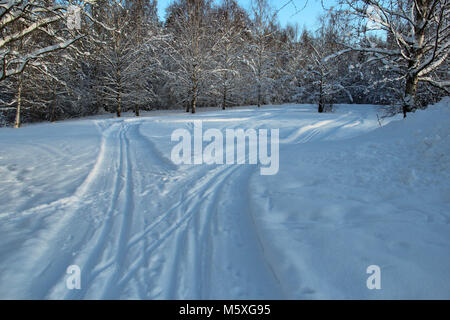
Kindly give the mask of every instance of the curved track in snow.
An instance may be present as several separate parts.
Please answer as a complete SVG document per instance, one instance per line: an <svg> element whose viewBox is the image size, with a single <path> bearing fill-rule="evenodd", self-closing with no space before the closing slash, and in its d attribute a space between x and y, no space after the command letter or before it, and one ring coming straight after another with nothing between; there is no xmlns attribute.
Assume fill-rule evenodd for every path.
<svg viewBox="0 0 450 320"><path fill-rule="evenodd" d="M96 126L100 136L98 152L77 187L55 199L35 205L38 194L22 204L20 210L0 212L1 229L7 231L15 250L0 247L0 298L51 299L250 299L314 298L314 290L303 285L306 275L297 273L303 266L292 269L286 255L275 253L278 248L264 225L269 213L277 211L269 178L259 177L259 166L222 165L176 166L170 160L170 132L179 127L191 128L189 116L85 121ZM280 128L280 157L302 144L351 138L374 129L379 125L372 113L351 112L318 116L311 110L307 113L294 107L284 109L273 107L260 112L249 109L238 112L212 113L196 116L207 127L222 129L229 128ZM67 277L66 270L69 265L78 265L82 272L82 290L67 290L65 281ZM70 157L41 141L33 152L60 157L61 163L70 162ZM294 272L292 280L285 275ZM298 284L298 292L291 288Z"/></svg>

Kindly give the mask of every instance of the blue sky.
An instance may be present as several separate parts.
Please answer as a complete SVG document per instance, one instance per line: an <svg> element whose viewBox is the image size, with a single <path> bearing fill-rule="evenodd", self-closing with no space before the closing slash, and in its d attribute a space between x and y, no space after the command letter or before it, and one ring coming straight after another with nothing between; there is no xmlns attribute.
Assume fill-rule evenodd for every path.
<svg viewBox="0 0 450 320"><path fill-rule="evenodd" d="M294 0L295 6L291 3L278 12L278 17L282 27L289 23L293 24L297 23L301 27L305 26L309 29L313 29L317 27L317 17L324 12L320 0ZM173 0L158 0L159 17L163 18L165 13L165 9ZM276 10L280 9L283 5L290 0L269 0L272 7ZM237 0L245 9L250 9L251 0ZM336 0L325 0L324 2L327 6L331 6ZM294 13L304 7L306 2L306 7L298 13Z"/></svg>

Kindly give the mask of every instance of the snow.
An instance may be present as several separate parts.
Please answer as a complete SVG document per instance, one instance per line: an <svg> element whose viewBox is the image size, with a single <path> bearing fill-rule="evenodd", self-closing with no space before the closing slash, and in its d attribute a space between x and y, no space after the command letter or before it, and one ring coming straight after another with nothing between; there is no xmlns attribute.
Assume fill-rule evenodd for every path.
<svg viewBox="0 0 450 320"><path fill-rule="evenodd" d="M403 120L401 116L384 119L380 128L376 114L380 109L367 105L338 105L335 113L319 114L313 105L292 105L238 108L231 110L201 112L195 115L173 112L144 113L144 117L112 119L106 116L74 121L29 125L19 129L1 128L0 136L0 298L5 299L274 299L411 299L450 299L450 107L450 97ZM203 121L203 129L253 128L280 129L280 172L273 176L262 176L257 165L174 165L171 160L171 133L178 128L192 129L194 119ZM368 290L366 268L377 264L382 270L381 290ZM67 269L71 264L81 267L81 290L66 289Z"/></svg>

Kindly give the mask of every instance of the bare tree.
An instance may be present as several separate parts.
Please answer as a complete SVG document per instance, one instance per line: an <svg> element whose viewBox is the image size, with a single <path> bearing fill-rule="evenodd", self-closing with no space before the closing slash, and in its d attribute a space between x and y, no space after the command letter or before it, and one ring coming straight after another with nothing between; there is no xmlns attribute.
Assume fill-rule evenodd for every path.
<svg viewBox="0 0 450 320"><path fill-rule="evenodd" d="M135 15L137 8L145 10L139 6L135 9L133 5L139 5L141 2L129 4L132 10L113 2L105 13L108 20L108 24L114 27L104 42L104 46L100 53L103 63L101 64L102 70L99 84L104 102L115 110L117 117L120 117L123 110L133 109L138 117L140 108L149 104L154 98L150 75L155 62L152 53L152 46L157 36L157 29L152 19L147 15Z"/></svg>
<svg viewBox="0 0 450 320"><path fill-rule="evenodd" d="M0 82L11 83L17 82L16 108L15 127L20 127L21 109L23 102L27 101L23 99L24 89L24 84L30 77L25 73L28 66L32 65L34 69L31 75L40 70L45 72L44 79L48 76L53 79L57 79L57 75L52 73L47 65L52 60L51 56L70 47L77 41L84 37L80 26L70 24L70 19L81 22L82 16L95 21L87 10L81 10L93 6L87 1L75 1L79 9L72 11L74 2L67 0L58 1L40 0L0 0ZM71 16L78 13L78 17Z"/></svg>
<svg viewBox="0 0 450 320"><path fill-rule="evenodd" d="M168 9L168 17L166 23L166 29L169 31L172 38L167 43L169 51L165 53L170 55L170 68L167 74L177 88L181 91L182 101L186 106L186 112L196 113L196 109L200 91L206 87L205 81L212 72L211 67L216 48L217 41L212 38L213 32L211 31L213 27L210 20L211 5L209 0L181 0L172 4Z"/></svg>
<svg viewBox="0 0 450 320"><path fill-rule="evenodd" d="M218 84L217 90L221 98L222 109L224 110L231 104L231 96L236 94L238 90L238 79L243 65L245 50L245 34L247 31L248 18L246 13L238 4L235 0L224 0L217 9L215 15L215 19L217 26L217 37L219 38L217 54L215 55L217 63L217 72L215 73Z"/></svg>
<svg viewBox="0 0 450 320"><path fill-rule="evenodd" d="M5 79L10 76L21 73L29 62L42 56L58 50L66 48L82 37L76 30L69 30L65 22L69 1L64 1L52 2L40 0L30 0L26 1L20 0L0 0L0 32L2 36L0 40L0 81ZM34 42L32 46L22 47L26 50L18 50L16 43L19 41L24 41L31 36L38 34L51 38L53 43L49 44L46 42Z"/></svg>
<svg viewBox="0 0 450 320"><path fill-rule="evenodd" d="M404 116L416 109L416 95L419 81L423 81L449 92L450 82L444 72L444 78L439 78L437 70L446 63L450 50L450 18L450 2L446 0L361 0L354 1L345 0L340 0L341 6L341 11L360 18L363 26L358 31L367 31L367 24L371 25L371 29L376 28L383 31L394 40L392 48L378 47L370 41L368 46L351 45L351 49L365 52L371 54L377 58L388 68L398 74L399 79L404 80L403 109Z"/></svg>
<svg viewBox="0 0 450 320"><path fill-rule="evenodd" d="M248 58L247 63L254 76L254 80L256 83L256 88L257 104L259 108L262 105L268 88L272 82L271 74L273 70L273 60L274 56L269 45L273 32L274 21L276 18L276 13L273 12L269 6L267 0L252 0L252 7L253 21L251 30L252 34L252 40L249 46Z"/></svg>

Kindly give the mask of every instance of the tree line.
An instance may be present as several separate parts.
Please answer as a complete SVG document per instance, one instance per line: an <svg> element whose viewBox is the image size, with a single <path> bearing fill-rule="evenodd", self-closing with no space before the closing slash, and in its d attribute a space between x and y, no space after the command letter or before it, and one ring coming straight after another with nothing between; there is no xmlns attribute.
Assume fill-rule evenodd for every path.
<svg viewBox="0 0 450 320"><path fill-rule="evenodd" d="M266 0L252 0L250 9L245 11L236 0L175 0L168 7L162 22L157 13L156 0L98 0L94 1L36 0L0 0L0 124L20 126L21 122L52 121L113 111L119 118L122 112L133 111L138 117L141 110L184 108L188 112L196 113L198 107L213 106L224 109L235 106L292 103L317 103L319 112L325 112L335 103L390 104L405 114L430 103L449 93L448 57L450 43L449 24L450 2L445 0L339 0L337 6L325 9L316 29L310 30L294 25L281 26L276 12ZM75 29L68 24L75 4L80 9L81 26ZM297 16L301 22L301 10ZM316 4L325 6L323 1Z"/></svg>

